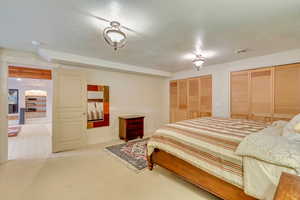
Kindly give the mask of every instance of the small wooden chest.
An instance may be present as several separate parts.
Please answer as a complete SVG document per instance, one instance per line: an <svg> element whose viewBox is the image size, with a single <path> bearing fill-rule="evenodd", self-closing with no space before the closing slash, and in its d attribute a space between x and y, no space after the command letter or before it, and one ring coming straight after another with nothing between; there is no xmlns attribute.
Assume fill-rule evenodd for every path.
<svg viewBox="0 0 300 200"><path fill-rule="evenodd" d="M143 138L144 134L144 116L136 115L125 115L119 117L119 135L120 139L124 139L127 143L127 141L132 139L139 138L137 137Z"/></svg>

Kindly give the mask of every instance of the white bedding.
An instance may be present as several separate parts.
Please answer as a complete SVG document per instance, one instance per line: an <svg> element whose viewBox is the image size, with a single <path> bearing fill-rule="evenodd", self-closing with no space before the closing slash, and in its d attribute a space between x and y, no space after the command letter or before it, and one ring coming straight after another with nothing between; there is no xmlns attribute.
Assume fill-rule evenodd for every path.
<svg viewBox="0 0 300 200"><path fill-rule="evenodd" d="M276 165L256 159L252 157L243 157L244 175L244 189L245 193L258 199L267 200L272 200L276 190L282 172L285 172L293 174L297 174L295 170L291 168L284 167Z"/></svg>
<svg viewBox="0 0 300 200"><path fill-rule="evenodd" d="M273 196L279 181L280 176L282 172L286 172L294 174L300 174L300 146L298 142L287 137L281 136L284 127L284 123L275 123L274 126L269 127L257 133L249 135L241 142L236 150L236 154L237 154L243 157L244 181L244 192L259 199L272 199Z"/></svg>
<svg viewBox="0 0 300 200"><path fill-rule="evenodd" d="M300 173L300 143L297 143L297 135L300 142L300 134L288 137L282 136L284 128L288 123L284 121L279 121L275 122L271 125L252 121L217 118L199 118L201 119L188 120L166 125L166 126L159 129L156 132L148 142L147 147L149 156L157 148L165 151L178 157L207 172L232 184L244 189L245 193L258 199L267 200L271 200L278 184L281 173L284 172L295 174Z"/></svg>

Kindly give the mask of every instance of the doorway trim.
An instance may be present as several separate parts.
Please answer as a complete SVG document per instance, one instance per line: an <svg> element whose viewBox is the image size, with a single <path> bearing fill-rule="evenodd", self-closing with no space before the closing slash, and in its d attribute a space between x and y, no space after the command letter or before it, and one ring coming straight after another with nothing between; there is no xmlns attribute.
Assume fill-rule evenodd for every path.
<svg viewBox="0 0 300 200"><path fill-rule="evenodd" d="M8 159L8 135L7 137L8 123L7 116L8 110L7 101L8 95L7 93L8 89L7 84L8 70L6 62L1 59L0 62L0 110L1 110L0 115L0 164L6 162Z"/></svg>
<svg viewBox="0 0 300 200"><path fill-rule="evenodd" d="M7 84L8 80L8 66L12 65L15 66L30 66L38 68L42 68L47 67L51 68L52 76L52 80L53 78L53 69L60 65L44 61L37 56L33 54L28 53L17 55L20 52L8 51L6 56L6 50L0 51L0 111L1 109L0 116L0 164L5 163L8 159L8 138L7 134L8 126L8 121L7 117L8 113L8 108L7 103L8 93L7 95L8 88ZM52 103L53 101L52 108L52 126L53 128L54 105L53 97L55 96L55 89L52 85ZM51 139L53 141L52 136ZM52 82L53 85L53 80Z"/></svg>

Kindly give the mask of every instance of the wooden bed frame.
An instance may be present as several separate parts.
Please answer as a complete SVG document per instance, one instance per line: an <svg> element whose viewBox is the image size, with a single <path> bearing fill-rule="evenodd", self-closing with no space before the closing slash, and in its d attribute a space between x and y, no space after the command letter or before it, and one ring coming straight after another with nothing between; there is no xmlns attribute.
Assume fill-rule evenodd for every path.
<svg viewBox="0 0 300 200"><path fill-rule="evenodd" d="M148 166L149 170L152 170L155 164L156 164L173 172L187 181L215 195L225 200L256 200L256 199L245 194L243 190L208 173L198 168L179 158L159 149L155 149L151 156L147 156L148 162Z"/></svg>

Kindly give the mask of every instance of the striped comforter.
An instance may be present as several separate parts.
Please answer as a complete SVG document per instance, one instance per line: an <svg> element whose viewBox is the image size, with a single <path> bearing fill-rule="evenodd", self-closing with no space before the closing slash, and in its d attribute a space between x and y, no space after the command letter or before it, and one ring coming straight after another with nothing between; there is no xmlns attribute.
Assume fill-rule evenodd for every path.
<svg viewBox="0 0 300 200"><path fill-rule="evenodd" d="M236 119L214 118L199 118L197 119L182 121L176 123L168 124L156 131L149 141L147 146L148 150L148 155L151 155L155 148L163 150L207 172L241 188L243 188L243 174L242 157L238 156L234 153L236 148L246 135L263 130L268 125L260 122Z"/></svg>

